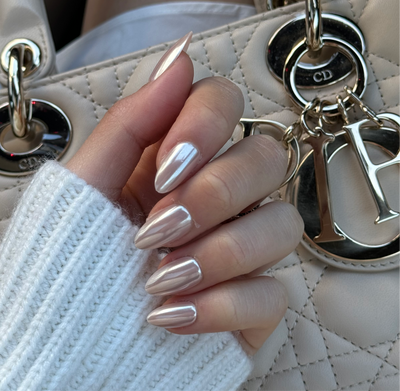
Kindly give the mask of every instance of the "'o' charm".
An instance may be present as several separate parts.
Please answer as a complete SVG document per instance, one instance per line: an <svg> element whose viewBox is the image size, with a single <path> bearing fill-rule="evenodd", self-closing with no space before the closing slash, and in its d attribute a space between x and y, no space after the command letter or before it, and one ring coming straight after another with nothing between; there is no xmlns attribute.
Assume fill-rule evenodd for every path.
<svg viewBox="0 0 400 391"><path fill-rule="evenodd" d="M304 158L288 190L292 202L298 209L305 223L305 229L302 243L315 257L337 267L369 271L380 270L387 270L398 267L400 250L399 227L399 165L400 161L399 142L400 117L392 113L382 113L377 117L390 125L381 128L374 126L368 119L344 126L342 131L336 133L334 141L324 136L303 140L311 145L312 149Z"/></svg>

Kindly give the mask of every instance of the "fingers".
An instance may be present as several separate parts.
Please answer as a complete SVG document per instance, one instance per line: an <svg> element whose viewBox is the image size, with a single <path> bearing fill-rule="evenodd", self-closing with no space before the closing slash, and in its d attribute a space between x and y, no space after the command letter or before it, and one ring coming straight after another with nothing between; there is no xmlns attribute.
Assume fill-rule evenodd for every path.
<svg viewBox="0 0 400 391"><path fill-rule="evenodd" d="M286 152L280 144L271 138L260 135L245 139L235 145L220 157L204 167L196 175L163 198L155 207L144 225L138 233L135 239L135 243L138 248L154 248L166 245L174 247L184 244L206 231L241 211L254 202L263 198L278 188L284 177L287 164L287 157Z"/></svg>
<svg viewBox="0 0 400 391"><path fill-rule="evenodd" d="M285 288L278 281L268 277L256 277L245 280L225 282L195 294L186 296L172 297L161 307L149 314L148 319L149 323L157 326L164 327L177 334L190 334L240 330L243 337L250 346L255 350L259 348L278 325L287 308L287 296Z"/></svg>
<svg viewBox="0 0 400 391"><path fill-rule="evenodd" d="M108 112L84 144L67 165L69 169L101 191L112 200L118 199L122 189L131 175L145 148L161 139L172 125L180 112L190 92L193 78L193 69L192 62L186 54L182 53L170 67L167 72L168 77L160 77L147 84L134 94L117 102Z"/></svg>
<svg viewBox="0 0 400 391"><path fill-rule="evenodd" d="M243 96L239 88L227 79L219 77L202 79L194 85L188 99L179 116L164 140L158 154L157 161L158 172L155 181L155 189L161 193L166 193L171 191L197 171L213 157L231 136L232 130L238 122L242 114L244 106Z"/></svg>
<svg viewBox="0 0 400 391"><path fill-rule="evenodd" d="M245 216L228 224L221 225L218 229L200 239L179 248L168 255L164 258L158 270L151 276L146 285L146 291L152 295L190 294L239 276L245 275L261 268L266 269L285 257L294 250L301 238L303 227L303 222L298 212L292 205L281 202L272 202Z"/></svg>

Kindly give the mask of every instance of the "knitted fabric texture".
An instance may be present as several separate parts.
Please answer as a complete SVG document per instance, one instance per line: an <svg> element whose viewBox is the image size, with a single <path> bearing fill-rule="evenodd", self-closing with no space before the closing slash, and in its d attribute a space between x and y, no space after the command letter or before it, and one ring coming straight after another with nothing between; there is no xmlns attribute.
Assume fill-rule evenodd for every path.
<svg viewBox="0 0 400 391"><path fill-rule="evenodd" d="M59 391L74 390L168 390L230 391L239 387L251 372L251 362L231 333L178 336L146 323L146 315L161 303L162 299L150 296L143 288L147 279L155 270L159 261L158 252L137 250L132 241L137 230L120 210L95 189L56 163L48 161L38 173L23 197L0 247L0 390L55 390Z"/></svg>

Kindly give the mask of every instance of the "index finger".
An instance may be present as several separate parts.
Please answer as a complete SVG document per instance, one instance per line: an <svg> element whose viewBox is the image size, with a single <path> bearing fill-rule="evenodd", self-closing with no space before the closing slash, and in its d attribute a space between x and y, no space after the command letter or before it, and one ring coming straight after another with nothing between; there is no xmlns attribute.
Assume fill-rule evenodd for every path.
<svg viewBox="0 0 400 391"><path fill-rule="evenodd" d="M179 114L190 92L193 78L193 66L191 60L185 53L181 53L174 63L163 76L145 85L137 92L117 102L105 115L93 132L74 156L67 164L67 168L96 188L113 201L118 199L122 190L141 157L144 149L150 145L155 143L167 133Z"/></svg>

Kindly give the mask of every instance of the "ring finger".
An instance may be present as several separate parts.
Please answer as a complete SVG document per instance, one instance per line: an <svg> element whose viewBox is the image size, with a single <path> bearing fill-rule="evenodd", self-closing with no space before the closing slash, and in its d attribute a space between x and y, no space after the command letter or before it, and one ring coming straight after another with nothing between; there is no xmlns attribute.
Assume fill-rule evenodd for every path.
<svg viewBox="0 0 400 391"><path fill-rule="evenodd" d="M297 211L292 205L281 202L273 202L265 205L256 211L230 223L222 225L211 233L174 251L164 258L158 270L151 276L146 285L147 292L154 295L189 294L199 291L232 278L268 268L292 252L299 241L301 237L303 225L301 218Z"/></svg>

